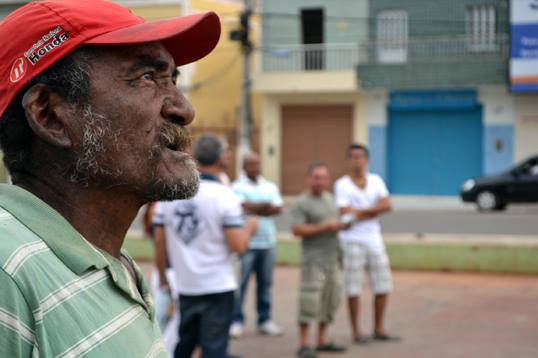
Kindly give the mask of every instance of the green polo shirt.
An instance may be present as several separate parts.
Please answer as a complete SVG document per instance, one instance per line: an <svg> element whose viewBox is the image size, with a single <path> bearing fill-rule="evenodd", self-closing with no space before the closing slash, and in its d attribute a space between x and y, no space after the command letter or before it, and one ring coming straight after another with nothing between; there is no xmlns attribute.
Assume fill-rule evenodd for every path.
<svg viewBox="0 0 538 358"><path fill-rule="evenodd" d="M147 285L139 268L125 252L121 254L131 262L136 275L136 280L119 260L96 248L89 243L58 213L31 193L12 185L0 185L0 357L167 357L154 316L153 304Z"/></svg>

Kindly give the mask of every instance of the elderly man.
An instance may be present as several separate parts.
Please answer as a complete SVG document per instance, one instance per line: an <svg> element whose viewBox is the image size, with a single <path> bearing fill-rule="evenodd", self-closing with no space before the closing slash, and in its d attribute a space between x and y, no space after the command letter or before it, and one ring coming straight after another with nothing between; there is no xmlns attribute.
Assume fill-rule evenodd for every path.
<svg viewBox="0 0 538 358"><path fill-rule="evenodd" d="M217 16L211 13L147 24L126 9L111 2L98 0L30 2L0 22L0 144L14 185L1 185L0 191L0 357L148 357L166 357L154 315L153 305L140 269L121 248L126 232L141 206L149 201L189 198L197 192L199 178L194 161L184 151L190 140L183 127L193 121L194 111L175 85L176 67L203 57L213 49L219 39L220 27Z"/></svg>

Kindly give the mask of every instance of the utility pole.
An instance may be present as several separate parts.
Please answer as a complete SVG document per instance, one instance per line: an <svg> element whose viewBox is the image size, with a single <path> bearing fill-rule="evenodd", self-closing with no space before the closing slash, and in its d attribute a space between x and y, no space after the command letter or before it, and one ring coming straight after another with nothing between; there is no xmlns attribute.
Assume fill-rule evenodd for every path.
<svg viewBox="0 0 538 358"><path fill-rule="evenodd" d="M249 38L250 30L250 17L252 13L250 0L244 0L244 9L240 15L240 29L230 32L230 40L239 41L241 45L241 49L243 56L243 69L241 95L240 115L239 124L237 130L236 165L236 176L239 177L244 156L251 151L252 124L251 107L251 61L252 45Z"/></svg>

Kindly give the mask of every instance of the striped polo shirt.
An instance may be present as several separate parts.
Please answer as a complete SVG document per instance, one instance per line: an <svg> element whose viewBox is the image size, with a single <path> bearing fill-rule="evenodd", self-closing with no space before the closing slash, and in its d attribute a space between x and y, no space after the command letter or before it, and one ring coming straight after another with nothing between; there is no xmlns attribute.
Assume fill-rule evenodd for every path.
<svg viewBox="0 0 538 358"><path fill-rule="evenodd" d="M131 263L135 272L135 279L119 260L91 245L56 211L32 194L14 185L0 185L0 357L167 357L154 316L153 303L141 270L123 250L122 256Z"/></svg>

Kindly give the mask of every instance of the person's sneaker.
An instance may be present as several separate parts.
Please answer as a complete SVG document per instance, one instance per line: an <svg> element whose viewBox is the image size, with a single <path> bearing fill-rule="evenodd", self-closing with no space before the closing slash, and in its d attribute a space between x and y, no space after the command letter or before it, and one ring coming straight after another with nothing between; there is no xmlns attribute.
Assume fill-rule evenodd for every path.
<svg viewBox="0 0 538 358"><path fill-rule="evenodd" d="M283 334L284 333L283 329L272 321L269 320L259 325L258 329L261 334L263 334L273 336L279 336Z"/></svg>
<svg viewBox="0 0 538 358"><path fill-rule="evenodd" d="M240 338L243 334L244 332L244 328L242 323L238 322L233 322L230 327L229 333L230 337L236 339Z"/></svg>
<svg viewBox="0 0 538 358"><path fill-rule="evenodd" d="M296 355L298 356L296 357L307 358L316 358L317 354L315 349L310 347L305 346L298 348Z"/></svg>

